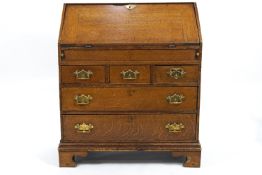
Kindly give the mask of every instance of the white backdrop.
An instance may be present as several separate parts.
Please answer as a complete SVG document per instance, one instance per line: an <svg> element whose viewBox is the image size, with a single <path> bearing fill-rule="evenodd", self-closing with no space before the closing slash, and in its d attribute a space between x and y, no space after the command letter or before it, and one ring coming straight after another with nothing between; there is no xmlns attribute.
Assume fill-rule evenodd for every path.
<svg viewBox="0 0 262 175"><path fill-rule="evenodd" d="M184 168L180 164L167 162L163 160L155 161L139 161L139 159L132 161L101 161L88 164L81 164L76 168L58 168L57 148L60 137L58 82L57 41L63 2L111 2L109 1L67 1L39 0L7 1L1 0L0 11L0 134L1 141L0 146L0 174L34 174L90 174L94 175L107 174L125 175L142 174L163 174L167 175L176 174L227 174L231 173L246 174L261 174L262 146L262 24L262 1L258 0L243 1L239 0L197 0L204 46L203 51L200 134L200 140L202 144L202 165L200 169ZM110 1L114 2L129 2L127 1Z"/></svg>

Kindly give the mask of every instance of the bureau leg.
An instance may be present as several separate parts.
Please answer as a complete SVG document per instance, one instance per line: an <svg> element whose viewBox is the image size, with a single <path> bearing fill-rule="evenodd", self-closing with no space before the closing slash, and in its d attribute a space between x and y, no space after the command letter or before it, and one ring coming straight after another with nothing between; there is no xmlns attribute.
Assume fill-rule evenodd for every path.
<svg viewBox="0 0 262 175"><path fill-rule="evenodd" d="M62 167L74 167L76 166L75 157L78 156L82 157L86 157L88 153L86 152L73 152L63 151L59 151L59 166Z"/></svg>
<svg viewBox="0 0 262 175"><path fill-rule="evenodd" d="M172 152L172 155L174 158L182 156L186 157L186 159L184 163L183 164L184 167L200 167L201 156L201 152L199 151L196 151L192 152Z"/></svg>

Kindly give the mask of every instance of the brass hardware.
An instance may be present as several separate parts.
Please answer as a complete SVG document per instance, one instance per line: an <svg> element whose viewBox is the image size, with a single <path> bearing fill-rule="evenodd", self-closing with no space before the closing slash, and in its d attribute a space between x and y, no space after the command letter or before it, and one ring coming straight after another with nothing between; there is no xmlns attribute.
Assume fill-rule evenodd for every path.
<svg viewBox="0 0 262 175"><path fill-rule="evenodd" d="M183 131L181 130L185 128L185 126L181 123L177 124L179 123L171 123L173 124L169 123L165 126L166 130L167 128L169 132L176 133Z"/></svg>
<svg viewBox="0 0 262 175"><path fill-rule="evenodd" d="M181 104L184 100L185 96L181 94L176 94L176 93L172 95L166 97L166 101L167 100L169 104Z"/></svg>
<svg viewBox="0 0 262 175"><path fill-rule="evenodd" d="M196 52L196 55L197 57L201 55L200 54L199 52Z"/></svg>
<svg viewBox="0 0 262 175"><path fill-rule="evenodd" d="M184 73L185 75L186 73L183 68L179 68L173 67L174 68L170 68L169 72L166 73L171 77L175 79L179 79L184 77Z"/></svg>
<svg viewBox="0 0 262 175"><path fill-rule="evenodd" d="M168 47L171 48L175 48L177 46L174 44L169 44Z"/></svg>
<svg viewBox="0 0 262 175"><path fill-rule="evenodd" d="M62 51L60 54L62 61L64 59L65 55Z"/></svg>
<svg viewBox="0 0 262 175"><path fill-rule="evenodd" d="M135 8L136 6L137 5L129 4L124 6L129 10L131 10Z"/></svg>
<svg viewBox="0 0 262 175"><path fill-rule="evenodd" d="M77 79L90 79L93 74L93 72L89 70L87 70L87 71L83 69L79 71L77 70L73 73L75 74Z"/></svg>
<svg viewBox="0 0 262 175"><path fill-rule="evenodd" d="M92 129L95 127L91 124L81 123L83 124L77 124L73 127L78 130L77 131L77 132L86 133L90 133L91 129Z"/></svg>
<svg viewBox="0 0 262 175"><path fill-rule="evenodd" d="M90 103L93 98L92 96L88 95L87 96L83 94L79 95L77 95L75 96L75 100L78 105L86 105L90 104Z"/></svg>
<svg viewBox="0 0 262 175"><path fill-rule="evenodd" d="M86 48L92 48L94 46L89 44L84 46Z"/></svg>
<svg viewBox="0 0 262 175"><path fill-rule="evenodd" d="M140 73L141 72L139 72L136 70L134 71L130 69L126 71L122 71L121 73L122 77L122 79L128 80L132 80L137 79L137 78Z"/></svg>

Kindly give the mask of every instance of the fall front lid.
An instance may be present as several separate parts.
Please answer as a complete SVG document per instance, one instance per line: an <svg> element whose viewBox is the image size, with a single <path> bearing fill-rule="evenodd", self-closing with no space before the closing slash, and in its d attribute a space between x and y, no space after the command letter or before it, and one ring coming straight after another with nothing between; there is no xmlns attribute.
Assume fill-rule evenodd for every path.
<svg viewBox="0 0 262 175"><path fill-rule="evenodd" d="M132 4L131 6L126 4L119 4L115 5L111 4L95 4L91 5L77 4L66 5L64 10L63 17L59 39L59 44L115 44L120 45L125 43L125 45L132 44L130 45L139 44L159 44L182 43L188 43L197 44L201 42L200 31L197 21L197 16L194 3L171 3L169 4Z"/></svg>

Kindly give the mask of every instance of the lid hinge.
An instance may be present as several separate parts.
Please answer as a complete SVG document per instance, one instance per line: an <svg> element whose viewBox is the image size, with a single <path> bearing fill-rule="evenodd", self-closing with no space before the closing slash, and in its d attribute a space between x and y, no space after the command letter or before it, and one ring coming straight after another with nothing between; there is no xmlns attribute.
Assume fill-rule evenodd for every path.
<svg viewBox="0 0 262 175"><path fill-rule="evenodd" d="M90 48L95 47L93 45L89 44L83 46L86 48Z"/></svg>
<svg viewBox="0 0 262 175"><path fill-rule="evenodd" d="M169 44L168 47L171 48L175 48L177 46L174 44Z"/></svg>

